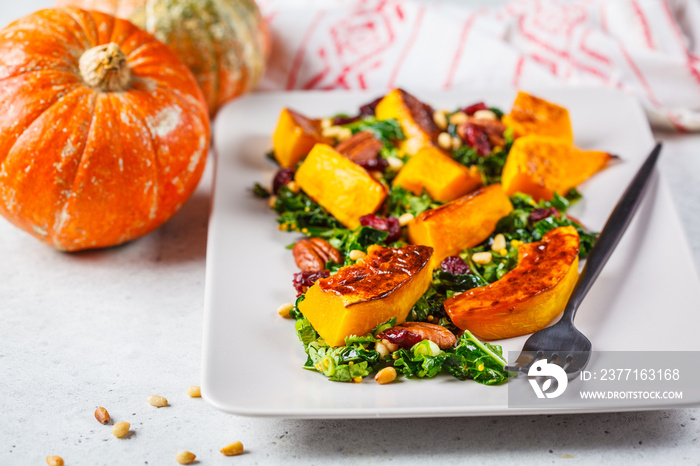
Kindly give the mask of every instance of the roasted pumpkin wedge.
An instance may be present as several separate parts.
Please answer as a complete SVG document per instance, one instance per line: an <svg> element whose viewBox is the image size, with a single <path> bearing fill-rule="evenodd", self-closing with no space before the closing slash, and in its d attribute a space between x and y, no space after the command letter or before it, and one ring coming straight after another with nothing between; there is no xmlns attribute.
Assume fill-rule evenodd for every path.
<svg viewBox="0 0 700 466"><path fill-rule="evenodd" d="M532 134L547 136L564 140L573 143L573 134L568 109L521 91L517 95L510 113L503 117L503 123L513 128L516 138Z"/></svg>
<svg viewBox="0 0 700 466"><path fill-rule="evenodd" d="M476 246L487 238L494 230L499 219L510 213L514 209L511 203L500 184L493 184L479 189L473 192L434 209L424 211L408 224L408 235L410 243L430 246L434 249L432 267L437 267L444 258L458 253L465 248Z"/></svg>
<svg viewBox="0 0 700 466"><path fill-rule="evenodd" d="M321 135L320 120L311 119L306 117L299 113L285 107L280 114L277 126L273 135L273 153L280 166L284 168L290 167L295 165L305 156L306 156L315 144L321 142L329 142Z"/></svg>
<svg viewBox="0 0 700 466"><path fill-rule="evenodd" d="M380 207L386 196L386 189L363 168L342 155L328 145L319 143L315 145L299 167L295 174L295 180L301 189L322 206L348 228L357 228L360 224L360 217L373 213Z"/></svg>
<svg viewBox="0 0 700 466"><path fill-rule="evenodd" d="M405 135L405 139L398 144L399 150L410 155L417 153L419 149L436 141L440 131L434 122L431 108L402 89L394 89L385 96L377 105L375 111L376 117L381 120L390 119L397 119Z"/></svg>
<svg viewBox="0 0 700 466"><path fill-rule="evenodd" d="M502 172L502 185L508 196L520 191L530 195L536 200L551 200L555 191L563 195L603 168L614 156L605 152L597 151L584 151L563 140L531 135L517 139L512 146Z"/></svg>
<svg viewBox="0 0 700 466"><path fill-rule="evenodd" d="M545 234L541 241L522 245L519 249L518 265L499 280L489 285L472 289L448 299L444 303L446 312L457 327L468 330L481 339L492 340L515 337L535 332L547 326L564 308L572 292L578 277L578 265L579 237L574 227L568 226L555 229Z"/></svg>
<svg viewBox="0 0 700 466"><path fill-rule="evenodd" d="M299 309L329 346L343 346L346 336L366 334L380 324L396 317L399 324L404 322L410 310L416 302L428 289L432 275L429 263L432 252L431 247L410 245L399 248L391 248L374 245L369 247L367 256L358 263L341 268L336 274L319 280L308 289L303 300L298 305Z"/></svg>
<svg viewBox="0 0 700 466"><path fill-rule="evenodd" d="M468 168L459 163L436 147L425 146L412 156L399 172L392 185L398 185L419 196L425 189L432 198L441 202L449 202L474 190L482 185L482 178L476 166Z"/></svg>

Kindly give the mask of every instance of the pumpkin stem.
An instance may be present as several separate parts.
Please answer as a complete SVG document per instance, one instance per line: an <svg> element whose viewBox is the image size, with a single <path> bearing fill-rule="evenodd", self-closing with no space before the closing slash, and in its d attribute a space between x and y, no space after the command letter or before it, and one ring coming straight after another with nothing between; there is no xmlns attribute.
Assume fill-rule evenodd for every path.
<svg viewBox="0 0 700 466"><path fill-rule="evenodd" d="M83 53L79 60L79 67L83 80L91 87L99 91L106 92L117 92L125 90L128 86L131 78L130 68L127 62L126 56L115 42L89 49Z"/></svg>

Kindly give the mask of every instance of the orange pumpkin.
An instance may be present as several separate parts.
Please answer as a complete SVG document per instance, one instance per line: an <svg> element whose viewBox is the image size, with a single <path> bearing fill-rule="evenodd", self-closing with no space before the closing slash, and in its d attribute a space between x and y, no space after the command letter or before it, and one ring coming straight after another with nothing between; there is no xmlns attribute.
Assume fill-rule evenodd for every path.
<svg viewBox="0 0 700 466"><path fill-rule="evenodd" d="M17 226L56 248L71 251L115 245L148 233L170 218L193 192L202 175L210 140L210 130L206 104L194 78L185 65L164 44L127 21L104 14L70 8L43 10L18 20L0 31L0 213Z"/></svg>
<svg viewBox="0 0 700 466"><path fill-rule="evenodd" d="M262 76L270 46L270 40L266 24L254 0L57 0L57 6L71 6L100 11L126 19L151 33L164 42L189 66L203 91L212 116L226 102L254 88Z"/></svg>

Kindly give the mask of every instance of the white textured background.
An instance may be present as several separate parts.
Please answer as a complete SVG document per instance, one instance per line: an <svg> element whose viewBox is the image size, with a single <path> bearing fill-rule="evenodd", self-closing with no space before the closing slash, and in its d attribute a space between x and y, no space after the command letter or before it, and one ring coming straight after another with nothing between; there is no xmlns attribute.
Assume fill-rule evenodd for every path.
<svg viewBox="0 0 700 466"><path fill-rule="evenodd" d="M68 465L169 465L177 451L185 448L198 454L199 464L396 464L456 463L491 464L700 464L700 409L619 414L398 420L309 421L244 418L224 414L185 394L186 386L199 383L206 238L211 174L209 169L196 194L168 224L143 239L105 251L67 255L52 250L0 219L0 465L41 465L48 454L59 454ZM698 266L700 262L700 136L662 136L668 140L662 166L671 184ZM92 417L96 406L106 406L115 421L126 420L132 424L132 437L118 440ZM1 1L0 25L49 4L50 0ZM219 447L240 439L248 451L243 457L227 458L218 453ZM172 406L156 410L145 402L148 394L167 396ZM675 255L675 245L659 245Z"/></svg>

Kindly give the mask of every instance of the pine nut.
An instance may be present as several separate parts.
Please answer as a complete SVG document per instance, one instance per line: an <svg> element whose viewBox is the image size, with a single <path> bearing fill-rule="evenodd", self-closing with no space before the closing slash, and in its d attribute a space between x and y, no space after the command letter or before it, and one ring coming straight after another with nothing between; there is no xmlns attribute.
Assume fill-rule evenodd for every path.
<svg viewBox="0 0 700 466"><path fill-rule="evenodd" d="M452 125L458 125L467 121L468 117L466 113L462 112L457 112L450 116L449 121Z"/></svg>
<svg viewBox="0 0 700 466"><path fill-rule="evenodd" d="M506 240L504 235L499 233L494 238L494 240L491 247L492 251L497 252L502 250L506 248Z"/></svg>
<svg viewBox="0 0 700 466"><path fill-rule="evenodd" d="M322 129L322 136L326 137L327 138L337 138L339 133L342 128L339 126L330 126Z"/></svg>
<svg viewBox="0 0 700 466"><path fill-rule="evenodd" d="M190 464L195 461L196 455L188 451L180 451L176 454L175 458L178 463L183 465Z"/></svg>
<svg viewBox="0 0 700 466"><path fill-rule="evenodd" d="M366 253L360 250L352 250L348 255L349 258L354 261L358 261L366 256Z"/></svg>
<svg viewBox="0 0 700 466"><path fill-rule="evenodd" d="M404 163L402 160L396 157L387 157L386 159L388 163L390 168L394 170L399 170L403 167Z"/></svg>
<svg viewBox="0 0 700 466"><path fill-rule="evenodd" d="M273 195L269 197L268 201L268 205L270 208L274 208L276 204L276 202L278 198L276 195Z"/></svg>
<svg viewBox="0 0 700 466"><path fill-rule="evenodd" d="M64 464L64 460L59 456L51 455L53 456L47 456L46 459L46 463L50 466L63 466Z"/></svg>
<svg viewBox="0 0 700 466"><path fill-rule="evenodd" d="M292 193L298 193L300 190L300 188L297 183L293 180L291 181L289 181L286 186Z"/></svg>
<svg viewBox="0 0 700 466"><path fill-rule="evenodd" d="M201 390L200 386L196 386L192 385L194 386L189 386L187 389L187 393L190 397L194 398L198 398L201 397Z"/></svg>
<svg viewBox="0 0 700 466"><path fill-rule="evenodd" d="M339 132L338 133L337 137L339 141L343 141L348 139L353 136L352 135L352 131L348 128L341 128Z"/></svg>
<svg viewBox="0 0 700 466"><path fill-rule="evenodd" d="M153 395L149 395L147 400L149 404L150 404L155 407L164 407L168 405L168 403L167 399L161 396Z"/></svg>
<svg viewBox="0 0 700 466"><path fill-rule="evenodd" d="M122 438L128 434L130 427L130 423L122 421L115 424L112 428L112 432L114 436L118 438Z"/></svg>
<svg viewBox="0 0 700 466"><path fill-rule="evenodd" d="M382 339L381 342L382 343L386 346L390 353L391 352L392 353L398 350L399 346L396 344L386 339Z"/></svg>
<svg viewBox="0 0 700 466"><path fill-rule="evenodd" d="M242 454L244 450L243 444L239 441L232 443L227 445L219 451L226 456L236 456Z"/></svg>
<svg viewBox="0 0 700 466"><path fill-rule="evenodd" d="M377 342L375 346L375 350L383 357L384 357L390 354L390 352L386 346L381 342Z"/></svg>
<svg viewBox="0 0 700 466"><path fill-rule="evenodd" d="M333 126L332 121L333 120L329 118L325 118L321 120L321 128L324 129L328 128L332 126Z"/></svg>
<svg viewBox="0 0 700 466"><path fill-rule="evenodd" d="M386 367L377 372L375 376L375 381L380 384L386 384L392 382L396 379L397 375L396 370L392 367Z"/></svg>
<svg viewBox="0 0 700 466"><path fill-rule="evenodd" d="M290 311L294 308L294 304L290 303L285 303L278 307L277 311L278 315L282 316L284 318L290 318Z"/></svg>
<svg viewBox="0 0 700 466"><path fill-rule="evenodd" d="M452 150L456 150L462 147L463 143L461 138L457 137L453 137L452 140L452 147L451 145Z"/></svg>
<svg viewBox="0 0 700 466"><path fill-rule="evenodd" d="M108 424L110 421L110 416L107 410L103 407L98 407L95 411L94 415L95 417L98 421L99 422L104 425Z"/></svg>
<svg viewBox="0 0 700 466"><path fill-rule="evenodd" d="M491 262L492 260L492 256L491 252L479 252L481 253L476 253L472 255L472 261L476 263L481 265L485 265Z"/></svg>
<svg viewBox="0 0 700 466"><path fill-rule="evenodd" d="M451 149L452 145L452 138L447 132L443 132L438 135L437 142L439 147L446 150Z"/></svg>
<svg viewBox="0 0 700 466"><path fill-rule="evenodd" d="M433 113L433 120L439 129L444 130L448 127L448 123L446 115L447 112L443 110L438 110Z"/></svg>
<svg viewBox="0 0 700 466"><path fill-rule="evenodd" d="M473 117L477 119L490 120L497 120L497 116L496 115L493 111L487 109L485 110L480 110L476 111L473 115Z"/></svg>
<svg viewBox="0 0 700 466"><path fill-rule="evenodd" d="M404 226L414 219L414 215L412 213L408 212L401 215L398 220L400 226Z"/></svg>

